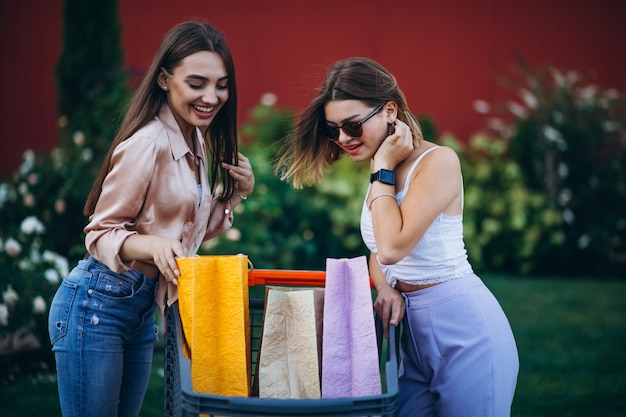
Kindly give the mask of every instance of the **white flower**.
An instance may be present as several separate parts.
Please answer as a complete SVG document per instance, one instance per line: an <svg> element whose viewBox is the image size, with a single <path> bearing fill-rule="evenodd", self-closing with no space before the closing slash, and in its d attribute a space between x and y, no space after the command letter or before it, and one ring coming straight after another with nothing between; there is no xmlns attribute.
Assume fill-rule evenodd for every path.
<svg viewBox="0 0 626 417"><path fill-rule="evenodd" d="M567 205L571 200L572 196L571 190L567 189L563 189L559 195L558 199L559 199L560 204L563 206Z"/></svg>
<svg viewBox="0 0 626 417"><path fill-rule="evenodd" d="M267 92L269 93L262 94L260 101L262 105L267 106L274 106L277 102L278 98L277 98L276 94Z"/></svg>
<svg viewBox="0 0 626 417"><path fill-rule="evenodd" d="M33 301L33 312L36 314L46 313L47 305L45 301L42 296L37 296Z"/></svg>
<svg viewBox="0 0 626 417"><path fill-rule="evenodd" d="M28 184L23 182L19 184L17 188L19 194L22 195L28 193Z"/></svg>
<svg viewBox="0 0 626 417"><path fill-rule="evenodd" d="M26 173L31 171L33 168L35 164L35 154L33 150L29 149L23 152L23 162L19 170L20 174L26 174Z"/></svg>
<svg viewBox="0 0 626 417"><path fill-rule="evenodd" d="M72 137L73 141L77 146L81 146L84 144L85 140L85 136L83 132L82 131L78 131L74 133Z"/></svg>
<svg viewBox="0 0 626 417"><path fill-rule="evenodd" d="M480 114L485 114L489 113L490 109L490 105L487 101L483 100L474 100L472 104L474 111L475 111Z"/></svg>
<svg viewBox="0 0 626 417"><path fill-rule="evenodd" d="M60 276L58 272L54 269L50 268L51 269L47 269L44 273L44 276L49 283L53 285L58 284L60 280Z"/></svg>
<svg viewBox="0 0 626 417"><path fill-rule="evenodd" d="M14 306L17 301L18 299L19 301L19 295L15 292L10 284L9 284L7 288L3 293L3 301L9 306Z"/></svg>
<svg viewBox="0 0 626 417"><path fill-rule="evenodd" d="M225 237L229 240L234 241L239 241L241 237L241 233L239 229L235 228L231 228L225 233Z"/></svg>
<svg viewBox="0 0 626 417"><path fill-rule="evenodd" d="M545 137L549 141L554 142L557 146L559 150L563 151L567 149L567 144L563 138L560 131L551 126L543 126L543 133Z"/></svg>
<svg viewBox="0 0 626 417"><path fill-rule="evenodd" d="M34 216L29 216L23 220L21 224L20 229L23 233L27 235L36 234L41 234L45 232L45 226Z"/></svg>
<svg viewBox="0 0 626 417"><path fill-rule="evenodd" d="M591 104L598 93L598 89L597 87L592 85L589 85L579 90L579 95L582 102Z"/></svg>
<svg viewBox="0 0 626 417"><path fill-rule="evenodd" d="M89 148L85 148L81 153L81 159L86 162L91 161L93 158L93 150Z"/></svg>
<svg viewBox="0 0 626 417"><path fill-rule="evenodd" d="M525 88L523 88L519 90L519 94L520 96L524 101L528 108L532 109L536 109L538 106L538 100L536 96L529 90Z"/></svg>
<svg viewBox="0 0 626 417"><path fill-rule="evenodd" d="M18 256L21 252L22 249L20 243L16 240L12 238L8 238L5 242L4 247L4 249L9 256L14 257Z"/></svg>
<svg viewBox="0 0 626 417"><path fill-rule="evenodd" d="M45 250L42 255L42 259L45 261L51 262L54 264L55 268L60 274L62 276L67 276L69 273L69 265L67 259L60 255L48 250Z"/></svg>
<svg viewBox="0 0 626 417"><path fill-rule="evenodd" d="M567 80L570 84L574 84L581 80L582 77L581 76L579 72L572 70L566 72L565 76Z"/></svg>
<svg viewBox="0 0 626 417"><path fill-rule="evenodd" d="M579 248L580 249L584 249L588 246L590 242L590 237L587 235L585 234L580 236L577 243Z"/></svg>
<svg viewBox="0 0 626 417"><path fill-rule="evenodd" d="M573 224L575 220L575 216L573 212L569 209L565 209L562 213L563 218L565 222L569 224Z"/></svg>
<svg viewBox="0 0 626 417"><path fill-rule="evenodd" d="M0 304L0 326L7 326L8 324L8 320L9 314L8 307L4 304Z"/></svg>
<svg viewBox="0 0 626 417"><path fill-rule="evenodd" d="M527 116L528 112L526 108L519 104L511 101L507 103L507 107L510 112L515 116L519 118L523 118Z"/></svg>

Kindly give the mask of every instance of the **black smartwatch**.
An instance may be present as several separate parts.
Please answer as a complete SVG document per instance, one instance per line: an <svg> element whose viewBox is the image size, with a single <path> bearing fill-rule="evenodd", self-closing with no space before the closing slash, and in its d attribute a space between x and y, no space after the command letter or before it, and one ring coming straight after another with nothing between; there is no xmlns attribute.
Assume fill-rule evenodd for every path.
<svg viewBox="0 0 626 417"><path fill-rule="evenodd" d="M370 175L370 183L373 183L375 181L379 181L382 183L390 185L395 185L395 173L396 172L384 169L382 169Z"/></svg>

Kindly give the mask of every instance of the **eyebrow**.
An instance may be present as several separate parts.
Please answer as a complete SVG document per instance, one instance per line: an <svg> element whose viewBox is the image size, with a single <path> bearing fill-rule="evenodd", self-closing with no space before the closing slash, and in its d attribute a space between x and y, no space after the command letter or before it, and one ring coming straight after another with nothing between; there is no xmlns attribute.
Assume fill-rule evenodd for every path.
<svg viewBox="0 0 626 417"><path fill-rule="evenodd" d="M194 74L190 74L185 77L187 79L192 79L204 81L208 81L210 79L209 78L199 75ZM226 75L218 79L218 83L220 81L225 81L229 80L230 76Z"/></svg>

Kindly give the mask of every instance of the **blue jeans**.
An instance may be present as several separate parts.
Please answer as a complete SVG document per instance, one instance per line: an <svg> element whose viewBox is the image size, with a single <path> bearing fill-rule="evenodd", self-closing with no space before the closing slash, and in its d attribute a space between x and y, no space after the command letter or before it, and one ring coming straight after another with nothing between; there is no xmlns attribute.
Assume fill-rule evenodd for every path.
<svg viewBox="0 0 626 417"><path fill-rule="evenodd" d="M139 414L150 376L154 341L156 340L155 309L155 298L157 282L134 270L121 274L114 273L107 266L90 257L80 262L62 282L51 304L48 326L56 362L60 402L64 417L135 417Z"/></svg>

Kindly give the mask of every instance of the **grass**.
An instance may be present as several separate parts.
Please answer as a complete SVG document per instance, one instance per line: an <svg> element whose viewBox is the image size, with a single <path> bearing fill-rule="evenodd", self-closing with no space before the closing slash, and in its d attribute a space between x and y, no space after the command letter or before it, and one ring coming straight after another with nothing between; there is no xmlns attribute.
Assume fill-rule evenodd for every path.
<svg viewBox="0 0 626 417"><path fill-rule="evenodd" d="M500 301L509 318L517 341L520 357L520 373L512 413L513 417L614 417L626 415L626 355L623 350L626 343L626 281L564 280L537 278L517 278L485 275L484 280ZM61 417L54 375L41 375L37 377L24 377L7 386L0 387L1 414L7 417L31 415L42 417ZM150 384L141 413L142 417L163 416L163 400L162 353L157 349Z"/></svg>

